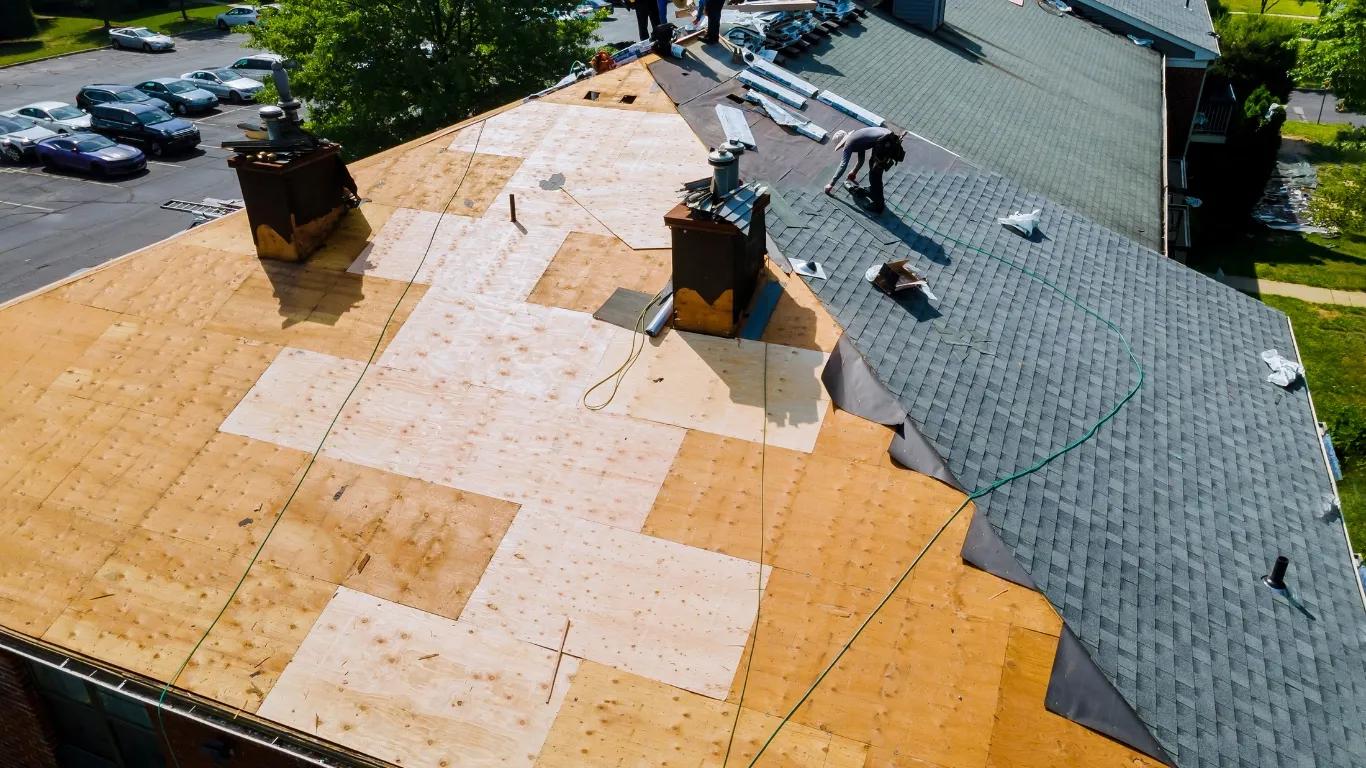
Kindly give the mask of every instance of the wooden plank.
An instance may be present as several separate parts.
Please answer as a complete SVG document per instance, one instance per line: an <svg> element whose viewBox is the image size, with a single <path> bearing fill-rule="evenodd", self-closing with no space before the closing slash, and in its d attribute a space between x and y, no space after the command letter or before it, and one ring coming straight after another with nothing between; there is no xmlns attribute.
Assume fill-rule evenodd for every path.
<svg viewBox="0 0 1366 768"><path fill-rule="evenodd" d="M442 213L406 208L396 208L382 228L367 246L347 268L347 272L404 281L411 279L416 275L423 255L433 241L437 226L443 218Z"/></svg>
<svg viewBox="0 0 1366 768"><path fill-rule="evenodd" d="M622 110L630 110L676 114L673 102L654 80L645 66L637 61L600 74L557 91L541 99L543 102L573 105L591 105L595 107ZM598 97L589 100L588 91L596 92Z"/></svg>
<svg viewBox="0 0 1366 768"><path fill-rule="evenodd" d="M132 527L86 515L72 508L19 495L0 496L0 561L6 564L0 571L0 624L33 637L41 637L118 546Z"/></svg>
<svg viewBox="0 0 1366 768"><path fill-rule="evenodd" d="M521 160L517 157L446 149L437 141L395 159L385 174L366 184L362 195L382 204L438 212L448 211L463 215L478 216L487 208L497 192L518 169Z"/></svg>
<svg viewBox="0 0 1366 768"><path fill-rule="evenodd" d="M595 320L590 314L487 296L437 289L428 292L379 362L386 367L418 374L434 381L464 383L574 406L586 388L594 384L601 359L618 329Z"/></svg>
<svg viewBox="0 0 1366 768"><path fill-rule="evenodd" d="M613 236L571 231L537 283L527 300L534 303L574 310L592 314L620 287L653 294L663 288L671 275L670 249L633 250Z"/></svg>
<svg viewBox="0 0 1366 768"><path fill-rule="evenodd" d="M735 706L589 661L582 662L536 763L538 768L575 768L586 765L687 767L722 766L735 717ZM765 753L758 766L823 766L827 768L862 768L868 746L800 724L788 724ZM763 741L778 723L780 718L746 709L740 715L727 765L736 768L746 767Z"/></svg>
<svg viewBox="0 0 1366 768"><path fill-rule="evenodd" d="M822 423L813 452L816 455L861 462L888 469L902 469L892 461L888 451L894 432L892 428L872 422L839 409L831 404Z"/></svg>
<svg viewBox="0 0 1366 768"><path fill-rule="evenodd" d="M1159 768L1161 763L1045 709L1043 704L1058 642L1057 634L1046 634L1016 627L1011 631L1001 678L999 704L990 738L990 749L987 765L991 768L1041 768L1064 765L1121 765L1133 768Z"/></svg>
<svg viewBox="0 0 1366 768"><path fill-rule="evenodd" d="M182 244L172 241L153 248L116 269L103 270L59 289L53 295L68 302L99 308L169 324L192 328L202 327L252 271L255 261L252 256L200 246Z"/></svg>
<svg viewBox="0 0 1366 768"><path fill-rule="evenodd" d="M522 507L461 615L461 622L505 631L519 639L547 647L557 647L566 619L571 622L565 652L719 699L726 695L754 616L759 574L752 563L539 508Z"/></svg>
<svg viewBox="0 0 1366 768"><path fill-rule="evenodd" d="M259 711L260 715L388 761L407 766L531 766L562 703L579 663L575 657L564 657L555 678L556 651L521 642L500 633L433 615L340 587Z"/></svg>
<svg viewBox="0 0 1366 768"><path fill-rule="evenodd" d="M457 618L517 510L514 504L324 457L315 463L261 555L264 562L450 618Z"/></svg>
<svg viewBox="0 0 1366 768"><path fill-rule="evenodd" d="M223 432L260 439L308 453L319 450L324 437L365 368L364 361L345 359L306 350L284 348L218 428Z"/></svg>
<svg viewBox="0 0 1366 768"><path fill-rule="evenodd" d="M809 349L816 349L828 353L833 350L843 331L800 276L785 275L770 263L766 269L767 278L782 284L783 292L761 339L767 342Z"/></svg>
<svg viewBox="0 0 1366 768"><path fill-rule="evenodd" d="M814 446L828 398L818 378L826 357L820 352L740 339L727 339L675 331L650 341L628 374L607 410L612 412L755 441L763 440L767 413L767 439L770 444L807 452ZM602 362L604 377L625 358L630 342L629 336L622 336L612 344Z"/></svg>
<svg viewBox="0 0 1366 768"><path fill-rule="evenodd" d="M0 310L0 337L5 339L5 354L0 356L0 415L23 413L43 395L54 379L82 356L85 352L119 317L116 313L62 301L50 295L42 295Z"/></svg>

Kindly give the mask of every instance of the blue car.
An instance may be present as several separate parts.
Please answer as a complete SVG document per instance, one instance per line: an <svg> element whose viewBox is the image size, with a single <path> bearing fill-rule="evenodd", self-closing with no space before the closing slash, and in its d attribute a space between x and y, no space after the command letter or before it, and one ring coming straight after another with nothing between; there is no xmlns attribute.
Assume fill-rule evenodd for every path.
<svg viewBox="0 0 1366 768"><path fill-rule="evenodd" d="M146 168L146 160L143 152L136 148L117 143L106 137L95 133L74 133L74 134L50 137L37 143L36 150L39 161L49 169L64 169L88 172L97 176L112 176L136 173Z"/></svg>

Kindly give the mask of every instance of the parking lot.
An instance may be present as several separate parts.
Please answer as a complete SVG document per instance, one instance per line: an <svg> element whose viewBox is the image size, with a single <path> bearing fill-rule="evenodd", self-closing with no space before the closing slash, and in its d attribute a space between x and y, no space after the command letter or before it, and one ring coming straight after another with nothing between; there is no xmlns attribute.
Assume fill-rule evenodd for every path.
<svg viewBox="0 0 1366 768"><path fill-rule="evenodd" d="M149 159L147 171L125 179L95 180L74 174L46 171L38 165L0 165L0 302L162 239L189 226L191 215L159 208L171 199L199 201L207 197L231 199L241 197L234 174L226 165L227 151L218 147L222 141L244 137L235 124L253 118L255 106L222 104L216 111L190 118L198 125L202 137L200 147L188 154ZM162 53L102 50L0 69L0 111L37 101L54 100L72 103L79 88L92 83L134 84L152 77L175 76L194 69L229 64L248 52L245 35L212 33L195 39L177 38L177 51Z"/></svg>

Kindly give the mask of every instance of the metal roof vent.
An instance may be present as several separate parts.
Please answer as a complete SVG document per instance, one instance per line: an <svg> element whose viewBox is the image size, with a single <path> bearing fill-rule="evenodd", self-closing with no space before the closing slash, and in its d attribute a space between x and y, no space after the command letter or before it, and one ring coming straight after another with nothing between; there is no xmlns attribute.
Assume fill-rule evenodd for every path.
<svg viewBox="0 0 1366 768"><path fill-rule="evenodd" d="M722 198L728 195L740 185L739 166L735 154L724 149L717 149L708 154L708 163L713 169L711 192L714 199Z"/></svg>
<svg viewBox="0 0 1366 768"><path fill-rule="evenodd" d="M935 32L944 22L945 0L893 0L892 7L892 13L897 18L929 32Z"/></svg>
<svg viewBox="0 0 1366 768"><path fill-rule="evenodd" d="M1283 556L1278 556L1275 561L1271 572L1263 578L1264 583L1270 588L1279 592L1286 592L1286 587L1284 578L1288 568L1289 561L1287 557Z"/></svg>

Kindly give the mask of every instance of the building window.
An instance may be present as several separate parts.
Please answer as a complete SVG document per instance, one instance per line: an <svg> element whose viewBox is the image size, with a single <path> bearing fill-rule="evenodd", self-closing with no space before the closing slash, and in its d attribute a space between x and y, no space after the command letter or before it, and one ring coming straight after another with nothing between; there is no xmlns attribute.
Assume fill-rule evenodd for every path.
<svg viewBox="0 0 1366 768"><path fill-rule="evenodd" d="M58 741L54 749L63 768L165 768L166 764L148 707L141 703L118 695L70 675L36 663L30 663L39 694L46 703Z"/></svg>

